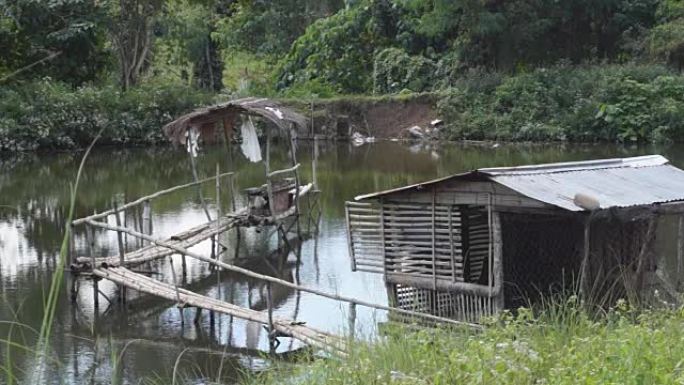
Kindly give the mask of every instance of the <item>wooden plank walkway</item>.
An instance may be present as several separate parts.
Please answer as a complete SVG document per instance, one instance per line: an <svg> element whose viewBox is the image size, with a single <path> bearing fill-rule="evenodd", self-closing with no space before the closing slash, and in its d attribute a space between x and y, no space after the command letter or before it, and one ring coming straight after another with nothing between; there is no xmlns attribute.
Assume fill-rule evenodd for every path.
<svg viewBox="0 0 684 385"><path fill-rule="evenodd" d="M224 232L235 226L247 216L247 209L243 209L235 213L222 217L219 224L217 220L205 223L178 234L172 236L164 240L163 242L187 249L204 241L216 235ZM124 266L134 266L146 262L162 258L174 254L178 252L168 247L152 244L125 254L124 259ZM120 255L95 258L95 267L108 266L113 267L121 265L120 260ZM89 257L80 257L75 260L80 265L90 265L93 260Z"/></svg>
<svg viewBox="0 0 684 385"><path fill-rule="evenodd" d="M269 319L267 313L245 308L216 299L195 293L154 279L131 271L123 267L109 267L105 268L96 268L91 272L95 275L136 290L177 302L182 306L190 306L231 315L235 317L262 324L269 325ZM273 317L273 328L280 334L297 339L315 348L321 349L336 355L345 355L347 350L345 340L338 336L318 330L296 321Z"/></svg>

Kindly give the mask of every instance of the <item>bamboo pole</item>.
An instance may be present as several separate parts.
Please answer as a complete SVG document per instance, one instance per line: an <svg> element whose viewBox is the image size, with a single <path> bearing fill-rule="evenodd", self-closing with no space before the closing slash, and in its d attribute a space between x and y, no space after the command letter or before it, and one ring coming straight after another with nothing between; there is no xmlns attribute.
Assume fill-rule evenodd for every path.
<svg viewBox="0 0 684 385"><path fill-rule="evenodd" d="M147 200L151 200L167 194L208 182L213 180L217 177L213 176L211 177L181 185L176 186L144 196L136 200L123 205L118 208L121 211L123 211L139 205ZM97 213L87 217L77 219L72 222L73 225L80 225L89 220L96 220L101 219L113 214L113 210L108 210L101 213ZM218 175L221 178L234 175L234 172L229 172Z"/></svg>
<svg viewBox="0 0 684 385"><path fill-rule="evenodd" d="M221 202L221 197L220 180L217 175L220 175L220 166L218 162L216 164L216 174L217 176L215 185L216 193L215 191L216 197L216 209L217 220L216 222L217 226L217 230L216 255L217 260L220 253L221 246L220 239L220 218L222 217Z"/></svg>
<svg viewBox="0 0 684 385"><path fill-rule="evenodd" d="M94 240L91 226L86 226L85 230L86 238L86 242L88 246L88 250L90 255L91 261L93 268L95 267L95 261ZM98 277L92 277L93 290L94 312L97 316L99 309L99 298Z"/></svg>
<svg viewBox="0 0 684 385"><path fill-rule="evenodd" d="M501 223L500 213L495 211L492 214L492 222L493 260L493 273L494 285L491 290L495 293L493 311L495 312L499 312L503 310L505 305L505 295L503 283L504 282L503 249L503 245Z"/></svg>
<svg viewBox="0 0 684 385"><path fill-rule="evenodd" d="M488 286L491 292L493 285L494 274L493 276L493 258L494 260L493 252L494 254L493 245L493 216L492 212L493 206L493 200L492 195L488 193L487 195L488 199L487 212L488 230L487 234L488 238L487 247L488 245L488 272ZM487 308L490 309L492 304L491 303L491 295L487 297Z"/></svg>
<svg viewBox="0 0 684 385"><path fill-rule="evenodd" d="M194 181L196 183L198 196L201 202L202 207L204 211L208 221L212 220L205 200L203 194L202 189L198 182L199 182L199 178L197 168L195 157L193 156L192 151L187 151L190 159L191 169ZM190 142L190 137L189 135L187 141Z"/></svg>
<svg viewBox="0 0 684 385"><path fill-rule="evenodd" d="M266 148L265 161L264 163L267 182L267 192L270 215L274 218L276 215L274 207L273 193L272 182L269 176L270 172L270 154L271 138L270 129L266 129Z"/></svg>
<svg viewBox="0 0 684 385"><path fill-rule="evenodd" d="M268 329L269 351L271 354L275 353L276 347L276 331L274 326L273 317L273 302L272 293L271 282L266 282L267 299L266 297L268 316Z"/></svg>
<svg viewBox="0 0 684 385"><path fill-rule="evenodd" d="M351 339L355 339L356 325L356 303L351 302L350 304L349 302L349 334Z"/></svg>
<svg viewBox="0 0 684 385"><path fill-rule="evenodd" d="M348 202L346 202L345 207L346 225L348 250L351 263L351 271L354 272L357 270L356 261L356 256L354 252L354 245L352 237L352 230Z"/></svg>
<svg viewBox="0 0 684 385"><path fill-rule="evenodd" d="M581 264L580 283L579 287L581 296L582 296L583 300L588 300L589 292L588 276L590 272L590 265L591 239L591 224L592 218L591 214L584 220L583 243L583 255Z"/></svg>
<svg viewBox="0 0 684 385"><path fill-rule="evenodd" d="M680 215L678 219L678 226L677 249L677 261L675 286L677 289L681 287L682 277L684 274L684 215Z"/></svg>
<svg viewBox="0 0 684 385"><path fill-rule="evenodd" d="M387 249L385 235L385 215L384 198L380 197L379 203L380 207L380 229L381 245L383 264L383 279L387 282L387 272L388 274L387 267L387 260L386 251Z"/></svg>
<svg viewBox="0 0 684 385"><path fill-rule="evenodd" d="M435 244L436 240L436 223L435 219L436 213L436 189L433 185L432 191L431 214L431 227L432 231L431 242L432 271L433 279L433 290L437 290L436 256Z"/></svg>
<svg viewBox="0 0 684 385"><path fill-rule="evenodd" d="M276 176L297 171L298 169L301 165L298 163L292 167L285 169L278 170L268 173L267 176L268 178L272 178Z"/></svg>
<svg viewBox="0 0 684 385"><path fill-rule="evenodd" d="M119 255L119 262L122 267L125 262L125 249L123 239L123 234L121 231L117 231L117 239ZM122 304L126 302L126 288L122 284L119 288L119 299ZM117 208L116 201L114 204L114 210L115 222L118 228L121 226L120 214Z"/></svg>
<svg viewBox="0 0 684 385"><path fill-rule="evenodd" d="M178 284L177 280L177 276L175 270L172 257L169 256L169 261L172 273L172 276L174 284L176 295L176 297L177 305L182 308L182 304L181 302Z"/></svg>
<svg viewBox="0 0 684 385"><path fill-rule="evenodd" d="M293 135L292 134L295 128L293 123L291 124L290 131L288 131L288 140L290 145L290 149L291 161L293 166L291 171L294 173L295 185L295 192L293 195L293 199L295 210L296 219L297 235L301 242L302 238L300 224L299 196L300 186L300 181L298 169L299 165L297 161L296 152L296 148Z"/></svg>
<svg viewBox="0 0 684 385"><path fill-rule="evenodd" d="M152 212L151 207L150 200L145 200L142 205L143 206L142 215L142 232L146 233L151 235L151 220ZM143 243L142 246L146 246L146 243Z"/></svg>
<svg viewBox="0 0 684 385"><path fill-rule="evenodd" d="M482 329L481 325L470 324L442 317L439 317L428 314L376 304L359 299L328 293L318 290L294 284L284 280L253 272L253 271L212 259L188 250L182 247L162 241L156 239L148 235L144 234L125 228L116 227L106 223L91 221L86 222L93 226L115 231L119 230L136 237L140 237L145 239L156 245L174 250L180 254L189 256L198 260L216 265L224 269L245 275L246 276L260 280L275 283L290 288L318 295L324 297L344 302L352 302L362 306L383 310L395 312L411 316L423 318L434 321L472 327ZM495 293L497 288L495 285Z"/></svg>

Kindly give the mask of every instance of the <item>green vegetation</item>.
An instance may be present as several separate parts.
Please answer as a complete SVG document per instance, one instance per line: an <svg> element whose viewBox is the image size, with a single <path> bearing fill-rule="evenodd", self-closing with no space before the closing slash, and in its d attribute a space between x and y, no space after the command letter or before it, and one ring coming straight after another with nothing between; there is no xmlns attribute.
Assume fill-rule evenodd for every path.
<svg viewBox="0 0 684 385"><path fill-rule="evenodd" d="M453 139L485 139L523 141L556 140L587 141L664 141L681 138L684 133L684 77L661 66L629 65L578 66L559 65L510 76L487 73L477 73L461 80L457 86L449 89L439 105L443 116L449 123L449 136Z"/></svg>
<svg viewBox="0 0 684 385"><path fill-rule="evenodd" d="M6 54L0 57L0 150L84 146L99 127L105 127L103 142L142 143L158 141L158 126L177 114L208 101L250 95L305 99L374 94L379 95L432 92L444 97L438 108L448 123L443 137L453 139L612 141L681 141L681 98L678 93L684 61L684 3L680 0L618 0L549 2L537 0L492 1L340 0L279 1L247 0L97 1L91 0L37 1L7 0L0 3L0 46ZM62 106L62 114L76 117L54 116L49 105ZM156 105L160 93L165 94L163 106ZM98 110L84 114L83 107ZM117 119L125 122L114 129Z"/></svg>
<svg viewBox="0 0 684 385"><path fill-rule="evenodd" d="M157 85L149 84L124 92L114 86L102 87L82 86L74 90L63 84L44 80L22 84L22 88L10 88L0 89L0 150L23 150L41 148L62 148L85 147L102 130L101 144L124 143L135 144L160 142L162 138L160 127L178 115L200 105L207 104L212 100L209 94L180 85Z"/></svg>
<svg viewBox="0 0 684 385"><path fill-rule="evenodd" d="M506 314L480 333L466 330L412 330L400 327L390 328L386 337L375 340L373 344L357 344L348 358L337 360L323 360L301 367L279 367L249 380L255 384L283 384L282 371L288 371L293 379L290 383L305 385L404 384L638 384L673 384L683 382L682 361L684 354L684 312L667 310L639 313L629 310L625 303L621 303L598 320L588 316L575 301L574 296L565 303L552 305L535 316L531 310L521 309L516 315Z"/></svg>

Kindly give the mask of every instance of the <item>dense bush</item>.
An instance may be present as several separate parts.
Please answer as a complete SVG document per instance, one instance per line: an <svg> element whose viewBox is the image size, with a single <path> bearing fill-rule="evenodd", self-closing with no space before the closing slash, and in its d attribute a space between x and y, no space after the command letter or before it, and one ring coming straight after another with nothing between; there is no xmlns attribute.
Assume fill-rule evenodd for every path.
<svg viewBox="0 0 684 385"><path fill-rule="evenodd" d="M624 62L635 58L643 51L644 37L656 21L656 10L659 4L667 2L680 3L675 0L644 0L595 1L573 0L551 2L519 0L495 2L469 1L359 0L332 16L313 23L294 43L279 72L279 89L289 87L296 83L316 79L329 83L344 93L395 92L403 88L413 89L422 84L434 84L436 79L447 79L474 68L483 68L511 73L547 65L563 60L577 64L594 62L598 59L614 62ZM653 38L669 55L681 39L669 28ZM677 13L661 10L661 21L672 20ZM371 80L371 72L375 67L376 75ZM436 71L424 70L436 66Z"/></svg>
<svg viewBox="0 0 684 385"><path fill-rule="evenodd" d="M340 11L329 17L317 21L307 28L306 32L294 42L289 53L284 59L278 71L277 88L282 89L295 86L315 79L327 83L339 93L361 93L370 91L372 87L373 59L376 48L387 47L397 32L392 30L398 21L389 0L362 0L356 5Z"/></svg>
<svg viewBox="0 0 684 385"><path fill-rule="evenodd" d="M422 56L411 56L401 49L395 48L388 48L375 55L373 75L373 92L380 94L397 93L405 89L415 92L430 91L435 82L436 66L434 62Z"/></svg>
<svg viewBox="0 0 684 385"><path fill-rule="evenodd" d="M128 143L135 144L159 142L162 138L161 126L180 114L189 111L194 107L210 102L210 96L186 87L169 85L161 86L147 85L124 93L117 87L111 86L99 88L83 87L74 90L62 84L47 80L43 80L12 88L0 88L0 150L20 150L42 148L67 148L87 145L100 130L105 129L100 143Z"/></svg>
<svg viewBox="0 0 684 385"><path fill-rule="evenodd" d="M684 77L660 66L607 66L573 67L560 65L547 69L541 69L508 77L502 77L485 87L473 87L473 80L463 79L453 88L449 90L439 106L441 112L448 122L447 136L453 139L535 140L610 141L658 141L669 140L680 141L684 132Z"/></svg>

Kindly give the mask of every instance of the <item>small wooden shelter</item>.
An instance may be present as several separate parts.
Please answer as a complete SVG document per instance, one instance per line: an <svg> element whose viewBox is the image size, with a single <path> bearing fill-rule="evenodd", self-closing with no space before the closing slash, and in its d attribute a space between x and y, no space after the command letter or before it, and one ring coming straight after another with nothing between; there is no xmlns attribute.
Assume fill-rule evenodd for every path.
<svg viewBox="0 0 684 385"><path fill-rule="evenodd" d="M293 215L298 215L297 201L314 187L312 183L302 185L298 169L300 165L297 161L295 140L299 131L306 130L307 124L303 116L268 99L251 97L200 108L180 117L164 126L163 131L172 143L179 145L186 146L191 158L194 173L197 181L194 159L197 153L198 143L226 143L230 145L239 124L247 125L251 130L255 130L251 117L265 121L263 132L266 139L265 157L263 160L265 168L266 183L247 190L252 216L258 224L272 224ZM271 139L277 136L284 137L289 144L289 153L292 167L280 170L271 171L270 156ZM250 160L261 161L261 149L255 131L251 143L256 147L252 152ZM246 141L245 132L243 128L241 140Z"/></svg>
<svg viewBox="0 0 684 385"><path fill-rule="evenodd" d="M346 202L346 212L352 269L383 274L392 306L475 322L502 309L526 305L531 298L566 289L575 283L585 295L606 300L639 294L654 286L674 299L682 283L683 255L684 171L673 166L661 155L503 168L486 168L403 187L356 197L354 202ZM674 256L665 259L655 239L677 223L671 217L678 217L677 248Z"/></svg>

